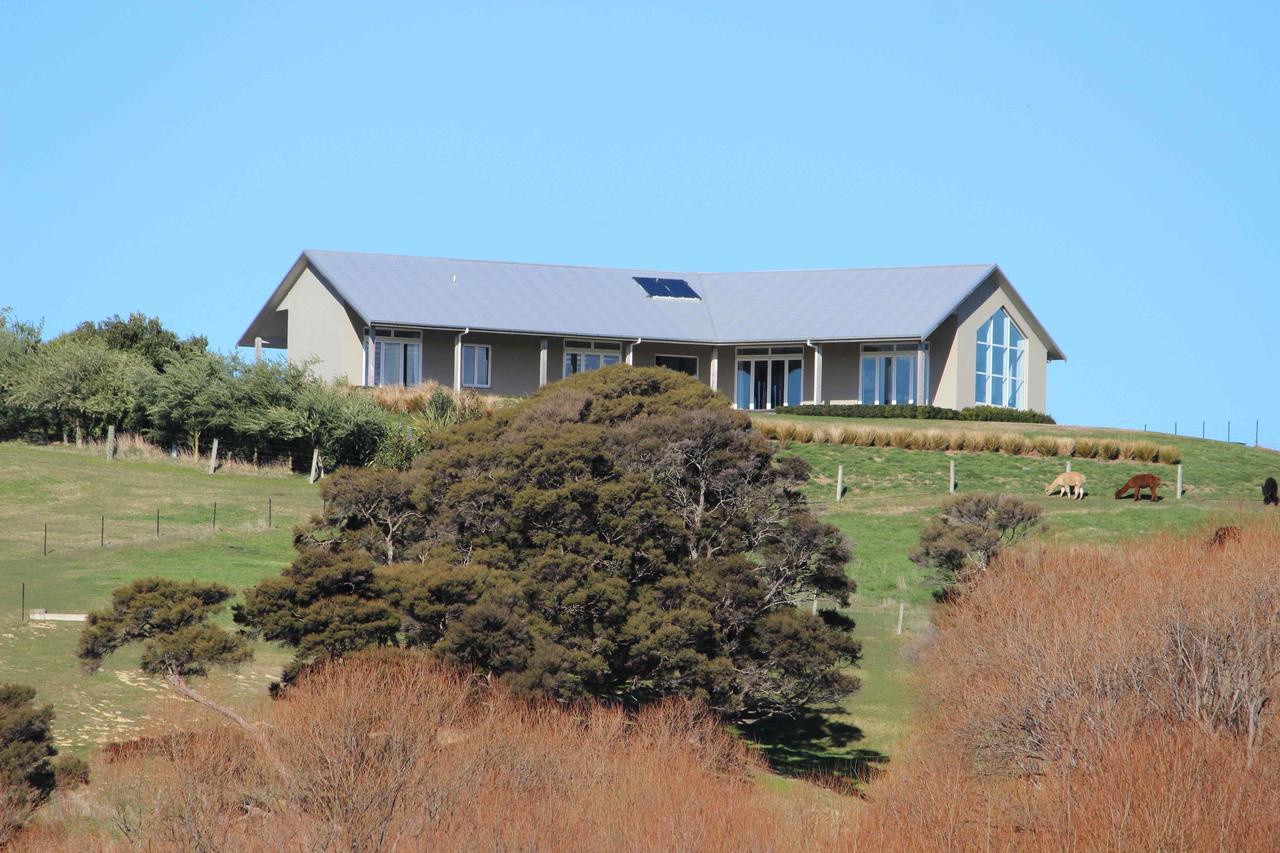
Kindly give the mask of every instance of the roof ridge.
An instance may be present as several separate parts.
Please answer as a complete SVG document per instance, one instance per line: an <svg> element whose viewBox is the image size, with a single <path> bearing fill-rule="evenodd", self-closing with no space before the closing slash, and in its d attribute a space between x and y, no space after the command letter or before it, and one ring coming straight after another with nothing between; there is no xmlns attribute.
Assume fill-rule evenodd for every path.
<svg viewBox="0 0 1280 853"><path fill-rule="evenodd" d="M697 271L650 267L628 267L517 261L379 252L314 249L305 249L302 253L310 257L315 254L344 255L358 255L379 257L517 266L625 272L659 272L694 276L741 275L817 272L855 272L901 270L988 268L998 266L994 263L900 265L857 267L788 268L759 270L741 270Z"/></svg>
<svg viewBox="0 0 1280 853"><path fill-rule="evenodd" d="M575 269L622 272L642 272L689 275L697 275L688 271L656 268L652 267L616 267L575 264L559 264L540 262L532 262L423 255L415 255L394 253L311 249L307 249L302 252L309 256L316 254L343 255L360 255L367 256L467 263L493 264L528 267L532 266L561 269Z"/></svg>

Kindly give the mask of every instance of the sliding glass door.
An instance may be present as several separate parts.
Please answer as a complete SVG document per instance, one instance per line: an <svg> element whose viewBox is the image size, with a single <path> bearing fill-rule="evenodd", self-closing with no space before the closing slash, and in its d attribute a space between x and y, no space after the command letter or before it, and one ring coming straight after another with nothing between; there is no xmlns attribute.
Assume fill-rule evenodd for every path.
<svg viewBox="0 0 1280 853"><path fill-rule="evenodd" d="M761 410L800 405L803 400L803 353L800 347L759 347L755 348L738 348L737 377L735 392L735 403L738 409Z"/></svg>
<svg viewBox="0 0 1280 853"><path fill-rule="evenodd" d="M875 405L898 404L914 404L925 400L919 389L918 359L922 356L915 344L900 345L865 345L861 359L861 380L860 403ZM926 388L928 384L928 357L924 362Z"/></svg>

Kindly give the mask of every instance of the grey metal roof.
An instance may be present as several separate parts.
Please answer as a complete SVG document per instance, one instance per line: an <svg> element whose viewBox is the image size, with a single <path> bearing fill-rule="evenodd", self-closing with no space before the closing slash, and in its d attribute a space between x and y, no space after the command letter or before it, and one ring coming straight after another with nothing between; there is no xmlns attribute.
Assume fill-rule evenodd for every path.
<svg viewBox="0 0 1280 853"><path fill-rule="evenodd" d="M925 338L998 268L992 264L896 268L714 273L563 266L310 250L304 252L240 341L242 346L251 344L255 330L271 316L297 276L307 266L369 324L391 324L560 335L717 343L844 339ZM650 298L634 279L638 276L684 279L702 299ZM1049 340L1051 357L1058 350Z"/></svg>

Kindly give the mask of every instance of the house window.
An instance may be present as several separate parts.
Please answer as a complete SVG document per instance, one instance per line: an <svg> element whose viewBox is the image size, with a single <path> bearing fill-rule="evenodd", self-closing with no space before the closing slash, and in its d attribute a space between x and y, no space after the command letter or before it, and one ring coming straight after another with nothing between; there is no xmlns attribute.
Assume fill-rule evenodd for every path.
<svg viewBox="0 0 1280 853"><path fill-rule="evenodd" d="M1013 408L1026 408L1025 374L1027 345L1025 336L1002 307L978 329L977 336L976 357L975 400L977 404Z"/></svg>
<svg viewBox="0 0 1280 853"><path fill-rule="evenodd" d="M480 388L489 388L491 384L491 351L489 345L475 344L464 344L462 348L462 384L467 387Z"/></svg>
<svg viewBox="0 0 1280 853"><path fill-rule="evenodd" d="M799 346L779 346L775 347L742 347L737 350L736 371L735 406L740 409L757 410L800 405L803 401L803 348Z"/></svg>
<svg viewBox="0 0 1280 853"><path fill-rule="evenodd" d="M913 404L924 401L928 394L919 393L918 360L925 354L917 343L866 345L862 346L860 401L868 405ZM928 360L925 356L924 366L926 372L924 383L928 388Z"/></svg>
<svg viewBox="0 0 1280 853"><path fill-rule="evenodd" d="M402 330L378 329L374 331L374 367L373 384L382 386L397 385L416 385L421 383L422 358L421 353L421 337L419 332Z"/></svg>
<svg viewBox="0 0 1280 853"><path fill-rule="evenodd" d="M659 354L655 356L655 366L665 368L690 375L697 378L699 371L698 357Z"/></svg>
<svg viewBox="0 0 1280 853"><path fill-rule="evenodd" d="M617 342L585 341L580 340L565 340L563 376L567 378L574 374L595 370L604 367L619 364L621 360L621 344Z"/></svg>

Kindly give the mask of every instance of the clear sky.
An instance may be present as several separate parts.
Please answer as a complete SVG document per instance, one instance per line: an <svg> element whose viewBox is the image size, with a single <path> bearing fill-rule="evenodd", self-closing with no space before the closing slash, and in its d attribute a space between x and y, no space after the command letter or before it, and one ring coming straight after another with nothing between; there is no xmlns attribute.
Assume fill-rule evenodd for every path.
<svg viewBox="0 0 1280 853"><path fill-rule="evenodd" d="M1280 3L615 3L155 3L5 1L0 11L0 301L55 333L85 319L142 310L228 350L302 248L318 248L593 265L718 270L999 262L1070 358L1049 368L1049 410L1062 422L1191 429L1249 438L1261 418L1263 443L1280 447Z"/></svg>

